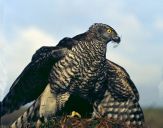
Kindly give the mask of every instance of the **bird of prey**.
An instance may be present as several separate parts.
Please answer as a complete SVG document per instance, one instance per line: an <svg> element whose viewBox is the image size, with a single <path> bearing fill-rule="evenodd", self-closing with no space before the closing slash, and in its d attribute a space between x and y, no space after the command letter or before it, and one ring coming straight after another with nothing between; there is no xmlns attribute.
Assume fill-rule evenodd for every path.
<svg viewBox="0 0 163 128"><path fill-rule="evenodd" d="M34 100L34 102L22 116L10 126L13 128L25 127L29 122L35 122L37 128L40 126L42 122L47 121L48 117L52 115L56 115L63 107L64 109L65 104L69 99L71 95L78 96L86 100L93 105L93 111L92 118L103 116L122 120L128 124L135 124L141 126L144 121L144 117L141 108L138 103L139 99L139 95L137 90L135 86L127 73L123 68L112 62L106 59L107 43L111 41L119 43L120 42L120 38L117 33L113 28L108 25L100 23L94 23L89 29L89 30L72 38L65 38L60 41L57 46L53 47L43 47L38 50L33 56L31 61L20 75L15 81L11 87L8 94L5 97L1 103L1 112L0 117L15 110L21 108L19 107L29 102ZM73 104L79 104L74 102L73 102Z"/></svg>

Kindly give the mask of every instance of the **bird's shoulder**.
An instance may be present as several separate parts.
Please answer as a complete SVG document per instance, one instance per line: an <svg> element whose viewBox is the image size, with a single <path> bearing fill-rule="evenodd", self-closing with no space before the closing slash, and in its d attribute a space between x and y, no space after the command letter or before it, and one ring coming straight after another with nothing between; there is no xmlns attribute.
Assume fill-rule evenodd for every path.
<svg viewBox="0 0 163 128"><path fill-rule="evenodd" d="M68 37L66 37L60 40L58 44L57 45L52 47L53 46L43 46L37 50L33 56L32 57L32 61L34 61L38 59L39 58L46 57L50 55L55 53L55 55L60 54L65 52L67 48L68 49L71 50L72 47L76 45L80 42L80 43L87 39L87 35L86 33L82 33L82 34L77 35L72 38Z"/></svg>
<svg viewBox="0 0 163 128"><path fill-rule="evenodd" d="M79 42L78 41L72 38L66 37L61 40L59 42L56 46L60 48L66 48L70 49L75 45Z"/></svg>
<svg viewBox="0 0 163 128"><path fill-rule="evenodd" d="M45 58L49 56L52 52L52 51L56 50L54 51L59 50L59 48L54 46L55 47L49 46L43 46L37 50L36 51L33 55L32 57L32 61L35 61L39 59L40 58Z"/></svg>

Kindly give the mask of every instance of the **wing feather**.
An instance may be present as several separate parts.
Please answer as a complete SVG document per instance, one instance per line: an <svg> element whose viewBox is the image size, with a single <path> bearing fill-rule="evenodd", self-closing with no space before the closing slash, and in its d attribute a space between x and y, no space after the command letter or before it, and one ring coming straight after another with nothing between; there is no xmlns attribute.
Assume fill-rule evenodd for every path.
<svg viewBox="0 0 163 128"><path fill-rule="evenodd" d="M120 66L109 60L108 61L108 73L107 71L108 78L107 76L108 82L108 87L111 92L111 94L117 96L115 97L120 97L128 99L130 97L135 97L138 101L139 99L139 94L137 89L135 85L131 79L129 75L124 68Z"/></svg>
<svg viewBox="0 0 163 128"><path fill-rule="evenodd" d="M93 117L97 117L99 116L106 117L110 119L118 120L123 121L126 125L130 124L134 126L136 126L135 125L140 127L143 125L144 121L144 115L142 110L139 104L139 94L136 88L129 75L124 68L108 60L107 63L107 70L108 68L107 75L107 83L108 89L106 89L104 96L98 103L97 106L95 103L95 108L93 113Z"/></svg>
<svg viewBox="0 0 163 128"><path fill-rule="evenodd" d="M11 87L8 93L5 97L1 103L1 112L0 116L1 116L7 113L10 113L15 110L21 108L19 107L30 102L36 99L42 92L48 83L48 80L51 69L54 64L59 60L64 57L68 49L71 49L72 46L75 45L74 41L70 38L63 38L56 47L48 47L46 46L42 47L38 50L36 52L33 56L31 61L25 68L22 72L14 82Z"/></svg>

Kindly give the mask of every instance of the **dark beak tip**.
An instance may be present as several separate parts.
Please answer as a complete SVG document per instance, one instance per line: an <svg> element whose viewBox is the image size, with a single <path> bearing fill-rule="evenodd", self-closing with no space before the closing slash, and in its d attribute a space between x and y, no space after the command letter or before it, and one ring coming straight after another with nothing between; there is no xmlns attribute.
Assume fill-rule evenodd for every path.
<svg viewBox="0 0 163 128"><path fill-rule="evenodd" d="M121 39L122 38L118 37L117 43L120 43Z"/></svg>
<svg viewBox="0 0 163 128"><path fill-rule="evenodd" d="M113 38L113 41L117 43L120 43L121 39L119 36L117 36Z"/></svg>

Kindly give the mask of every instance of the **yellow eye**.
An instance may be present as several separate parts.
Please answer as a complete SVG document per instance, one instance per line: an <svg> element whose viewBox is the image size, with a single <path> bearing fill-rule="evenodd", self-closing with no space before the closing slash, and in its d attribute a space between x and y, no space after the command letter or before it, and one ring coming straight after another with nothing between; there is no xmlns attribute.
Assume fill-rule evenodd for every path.
<svg viewBox="0 0 163 128"><path fill-rule="evenodd" d="M113 31L110 29L108 29L107 32L110 33Z"/></svg>

